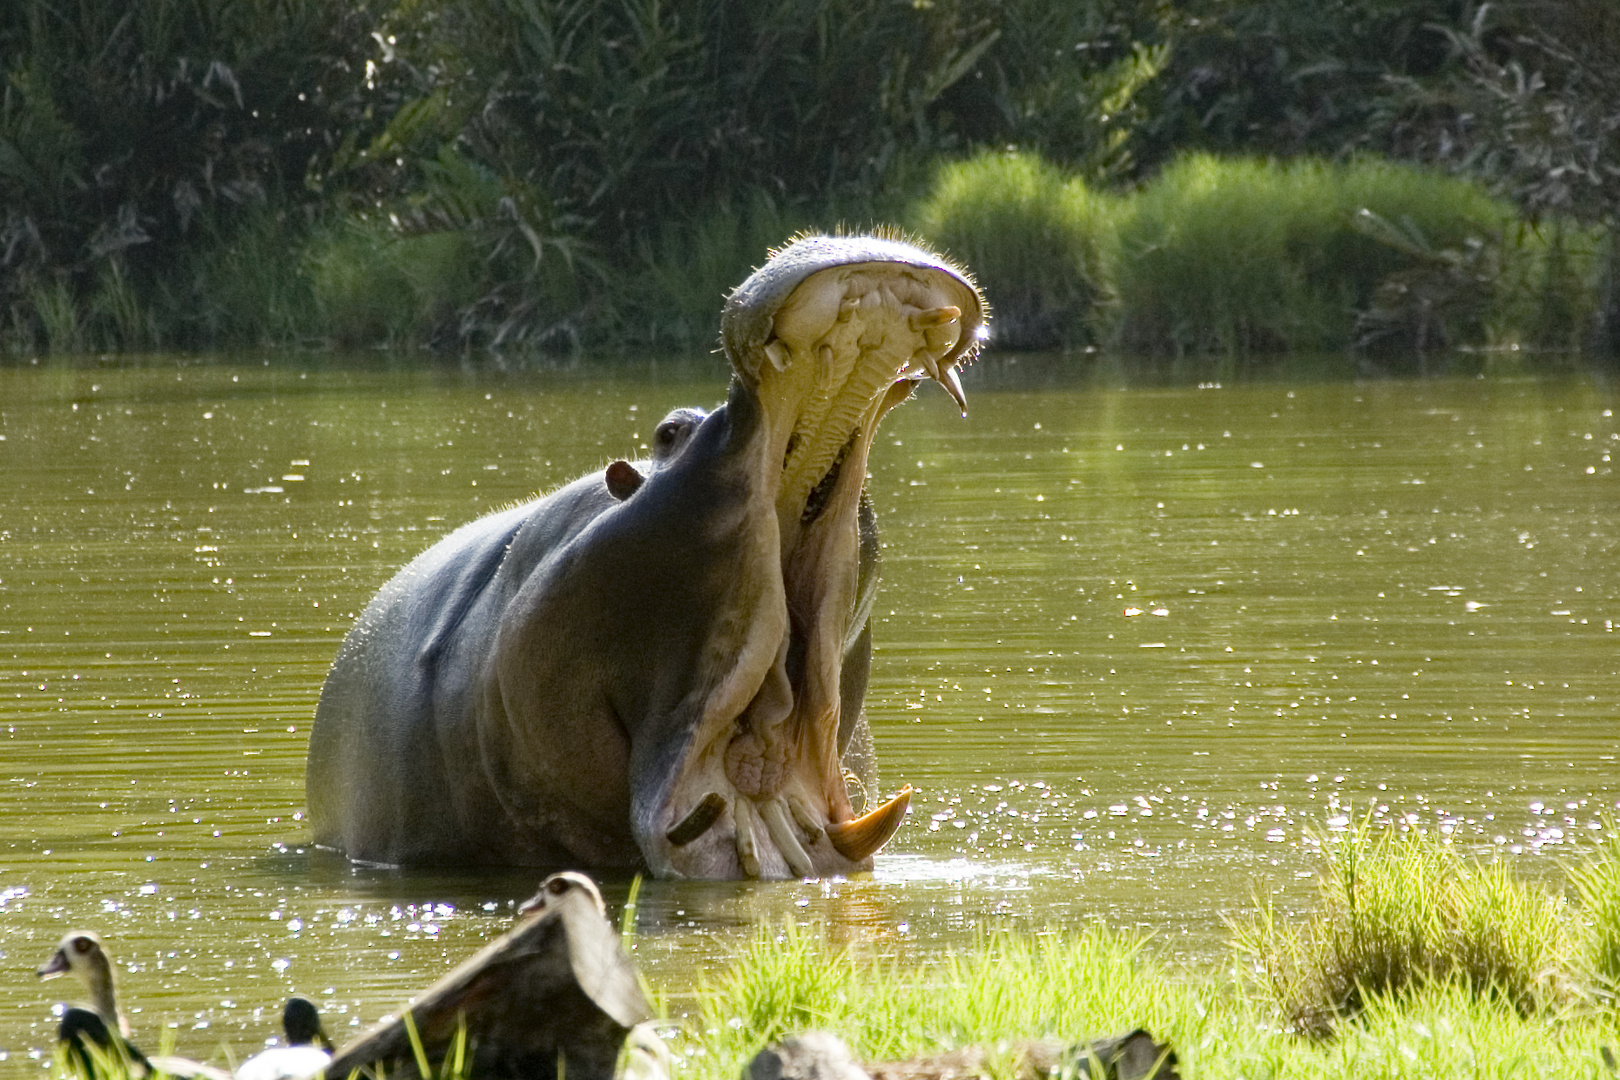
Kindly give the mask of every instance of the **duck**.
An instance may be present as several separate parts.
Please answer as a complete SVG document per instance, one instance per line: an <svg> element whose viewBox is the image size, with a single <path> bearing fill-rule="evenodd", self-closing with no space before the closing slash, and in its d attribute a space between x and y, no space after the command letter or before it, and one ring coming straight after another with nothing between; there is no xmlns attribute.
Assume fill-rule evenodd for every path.
<svg viewBox="0 0 1620 1080"><path fill-rule="evenodd" d="M90 1008L66 1006L58 1027L58 1039L68 1047L72 1065L92 1080L103 1076L102 1064L121 1061L127 1064L127 1075L135 1078L161 1074L181 1080L233 1080L228 1072L191 1060L167 1055L147 1056L129 1041L129 1023L118 1007L112 962L99 936L90 930L68 932L47 962L37 970L42 980L69 973L79 978L90 992ZM115 1065L112 1075L121 1075Z"/></svg>
<svg viewBox="0 0 1620 1080"><path fill-rule="evenodd" d="M105 1065L115 1076L120 1064L130 1076L149 1074L152 1070L149 1060L122 1035L115 1036L104 1019L95 1010L78 1006L64 1006L58 1027L57 1037L60 1044L67 1048L69 1069L72 1075L95 1079Z"/></svg>
<svg viewBox="0 0 1620 1080"><path fill-rule="evenodd" d="M598 887L588 875L574 871L562 871L548 876L541 884L537 892L518 906L518 914L520 918L541 914L550 910L558 898L571 892L579 892L584 894L602 917L606 919L606 906Z"/></svg>
<svg viewBox="0 0 1620 1080"><path fill-rule="evenodd" d="M323 1028L317 1007L307 998L292 996L285 1004L282 1015L285 1045L267 1049L243 1062L234 1072L234 1080L297 1080L317 1074L330 1062L332 1045Z"/></svg>

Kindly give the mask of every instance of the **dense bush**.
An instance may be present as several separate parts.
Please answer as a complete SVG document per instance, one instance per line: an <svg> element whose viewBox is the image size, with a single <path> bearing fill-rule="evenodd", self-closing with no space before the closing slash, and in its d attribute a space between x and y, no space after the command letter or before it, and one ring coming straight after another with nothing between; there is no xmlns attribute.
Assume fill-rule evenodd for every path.
<svg viewBox="0 0 1620 1080"><path fill-rule="evenodd" d="M1499 273L1504 231L1513 219L1512 209L1469 182L1371 159L1340 167L1313 158L1284 163L1194 155L1178 161L1126 205L1121 214L1113 275L1119 301L1112 328L1112 342L1130 351L1175 352L1340 349L1358 343L1424 348L1481 341Z"/></svg>
<svg viewBox="0 0 1620 1080"><path fill-rule="evenodd" d="M320 0L149 0L135 5L116 0L21 0L0 15L0 55L5 81L0 112L0 328L15 347L142 347L164 342L196 343L209 335L190 319L196 303L188 279L197 252L233 240L238 225L268 209L285 215L316 204L326 162L345 140L367 137L364 82L373 21L364 3L331 4Z"/></svg>
<svg viewBox="0 0 1620 1080"><path fill-rule="evenodd" d="M0 352L333 341L458 349L649 345L688 348L711 342L718 299L773 244L802 227L922 225L986 276L1006 345L1077 345L1105 330L1116 345L1161 350L1438 346L1498 336L1563 346L1609 301L1592 299L1593 259L1620 266L1596 230L1613 223L1610 53L1620 48L1601 0L1541 19L1546 0L1509 0L1475 21L1454 0L1162 4L1159 0L928 0L783 0L767 6L730 0L370 0L335 5L315 0L15 0L0 11ZM1361 147L1423 154L1494 177L1544 221L1512 255L1477 216L1478 191L1391 175L1366 180L1381 192L1405 186L1419 207L1356 195L1356 177L1392 166L1270 168L1182 157L1186 148L1336 157ZM1501 139L1468 125L1484 101L1505 119ZM1466 237L1430 203L1462 192ZM1123 217L1117 257L1108 257L1101 205ZM1244 277L1232 272L1222 230L1230 230ZM1218 252L1201 283L1188 258ZM1211 179L1257 191L1203 193Z"/></svg>
<svg viewBox="0 0 1620 1080"><path fill-rule="evenodd" d="M971 269L994 304L994 339L998 345L1016 349L1049 349L1089 342L1089 326L1107 292L1102 261L1112 202L1033 154L992 153L943 166L930 194L912 211L915 231Z"/></svg>

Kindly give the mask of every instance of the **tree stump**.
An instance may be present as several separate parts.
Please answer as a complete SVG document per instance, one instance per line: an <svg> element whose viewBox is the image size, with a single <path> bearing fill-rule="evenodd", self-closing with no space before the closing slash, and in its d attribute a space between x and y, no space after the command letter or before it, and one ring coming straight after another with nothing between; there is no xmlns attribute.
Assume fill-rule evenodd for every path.
<svg viewBox="0 0 1620 1080"><path fill-rule="evenodd" d="M387 1019L339 1051L325 1070L328 1077L346 1077L357 1068L363 1077L420 1078L422 1058L434 1074L461 1046L464 1074L470 1080L613 1080L616 1062L628 1031L652 1015L633 967L620 948L618 936L603 915L600 896L587 877L569 873L550 876L516 927L436 982L397 1016Z"/></svg>

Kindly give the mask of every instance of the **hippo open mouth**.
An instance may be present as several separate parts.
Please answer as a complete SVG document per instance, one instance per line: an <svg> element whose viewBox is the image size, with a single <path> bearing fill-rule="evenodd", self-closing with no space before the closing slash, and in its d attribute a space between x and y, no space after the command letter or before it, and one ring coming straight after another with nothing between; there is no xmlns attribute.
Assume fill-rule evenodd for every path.
<svg viewBox="0 0 1620 1080"><path fill-rule="evenodd" d="M733 293L722 319L723 344L738 379L730 405L736 411L739 393L753 397L760 420L748 430L748 487L771 505L750 522L775 549L778 573L760 574L729 669L705 703L676 769L636 803L634 822L638 842L654 873L696 877L808 877L870 869L872 855L890 838L906 814L911 788L856 817L844 763L863 694L847 694L847 679L864 681L871 648L866 626L876 579L876 539L864 487L872 442L882 416L908 397L917 379L934 379L967 411L956 368L976 353L985 319L983 299L963 273L909 245L887 239L811 237L788 246Z"/></svg>
<svg viewBox="0 0 1620 1080"><path fill-rule="evenodd" d="M965 274L917 247L886 237L808 237L787 245L732 293L722 318L722 342L735 374L725 403L713 411L678 409L658 425L650 461L615 461L550 493L465 524L417 556L377 592L346 637L323 686L311 734L306 789L316 842L372 863L648 868L657 875L720 878L831 875L865 869L906 813L909 790L857 816L845 775L871 756L862 705L871 656L869 618L879 563L874 514L863 488L877 424L924 377L938 381L966 411L955 367L974 356L986 316L982 298Z"/></svg>

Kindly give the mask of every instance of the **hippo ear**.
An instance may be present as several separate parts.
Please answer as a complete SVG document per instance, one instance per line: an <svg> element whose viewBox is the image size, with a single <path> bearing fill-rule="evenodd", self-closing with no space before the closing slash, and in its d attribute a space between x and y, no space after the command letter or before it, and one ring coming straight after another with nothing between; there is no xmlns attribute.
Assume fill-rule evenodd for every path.
<svg viewBox="0 0 1620 1080"><path fill-rule="evenodd" d="M605 480L609 491L616 500L623 501L629 498L645 482L645 478L627 461L617 460L608 465L605 474Z"/></svg>

